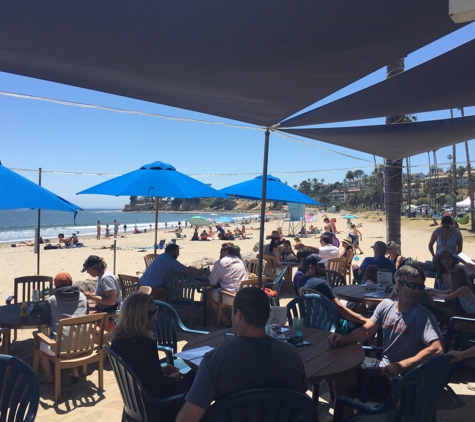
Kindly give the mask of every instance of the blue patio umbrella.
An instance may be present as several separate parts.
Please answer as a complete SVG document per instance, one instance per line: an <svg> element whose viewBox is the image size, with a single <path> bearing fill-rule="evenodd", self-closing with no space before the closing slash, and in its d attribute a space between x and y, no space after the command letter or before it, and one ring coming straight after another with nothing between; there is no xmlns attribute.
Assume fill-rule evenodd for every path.
<svg viewBox="0 0 475 422"><path fill-rule="evenodd" d="M266 201L276 201L307 204L322 206L322 204L287 185L278 178L271 175L267 175ZM220 192L233 196L241 198L261 200L262 196L262 175L253 179L221 189Z"/></svg>
<svg viewBox="0 0 475 422"><path fill-rule="evenodd" d="M26 208L42 210L43 209L68 212L74 213L74 219L78 211L83 209L74 204L33 182L5 167L0 162L0 210L17 209L22 209ZM41 227L40 212L38 218L38 233L35 239L36 247L38 246L38 238L40 234ZM37 275L40 271L40 250L38 247L37 252Z"/></svg>
<svg viewBox="0 0 475 422"><path fill-rule="evenodd" d="M152 163L144 165L137 170L130 172L94 186L77 193L80 194L97 194L117 196L147 196L156 198L155 233L154 252L156 255L156 250L158 226L158 198L168 197L184 199L207 197L229 198L226 195L199 181L177 171L175 167L163 162L157 161Z"/></svg>
<svg viewBox="0 0 475 422"><path fill-rule="evenodd" d="M75 213L82 208L70 202L7 168L0 164L0 210L29 208L32 209L45 209Z"/></svg>

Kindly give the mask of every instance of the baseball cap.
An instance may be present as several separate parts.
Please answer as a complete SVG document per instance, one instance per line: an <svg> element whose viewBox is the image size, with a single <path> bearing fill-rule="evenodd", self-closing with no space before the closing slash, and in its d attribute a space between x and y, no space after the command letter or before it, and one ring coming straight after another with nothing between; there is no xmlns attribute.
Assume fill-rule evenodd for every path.
<svg viewBox="0 0 475 422"><path fill-rule="evenodd" d="M315 266L321 264L319 265L325 264L328 260L329 259L324 259L319 256L316 254L310 254L304 261L304 268L307 270L310 266L311 265Z"/></svg>
<svg viewBox="0 0 475 422"><path fill-rule="evenodd" d="M54 283L56 288L58 288L63 287L68 285L72 285L72 277L69 273L65 272L59 272L54 278Z"/></svg>
<svg viewBox="0 0 475 422"><path fill-rule="evenodd" d="M85 272L87 269L91 268L96 265L100 263L101 261L99 257L94 255L90 255L86 260L83 265L83 270L82 268L81 272Z"/></svg>
<svg viewBox="0 0 475 422"><path fill-rule="evenodd" d="M371 246L372 249L377 250L381 252L382 252L386 253L387 249L386 243L382 241L376 241L373 246Z"/></svg>
<svg viewBox="0 0 475 422"><path fill-rule="evenodd" d="M387 242L386 246L389 247L393 248L397 248L399 246L395 243L397 242L392 241L388 241L390 242Z"/></svg>

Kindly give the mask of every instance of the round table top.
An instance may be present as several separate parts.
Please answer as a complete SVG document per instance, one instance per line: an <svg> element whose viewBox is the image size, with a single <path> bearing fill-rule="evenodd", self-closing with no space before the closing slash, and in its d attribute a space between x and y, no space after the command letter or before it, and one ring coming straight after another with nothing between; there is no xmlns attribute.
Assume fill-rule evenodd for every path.
<svg viewBox="0 0 475 422"><path fill-rule="evenodd" d="M334 287L333 291L337 298L345 300L352 302L376 306L384 299L388 297L390 293L383 294L382 297L369 297L364 295L372 294L376 293L376 289L371 289L363 285L355 284L348 284L350 285L345 285Z"/></svg>
<svg viewBox="0 0 475 422"><path fill-rule="evenodd" d="M330 347L327 340L330 333L326 331L310 328L304 328L304 340L309 341L311 344L307 346L302 346L297 348L303 361L307 377L307 381L309 385L331 380L340 374L360 366L364 359L364 351L360 344L352 344L341 347L335 348ZM230 329L222 329L210 333L206 335L200 335L189 341L182 349L187 350L199 347L206 346L217 347L225 342L225 333L230 332ZM288 337L294 333L291 326L284 334ZM193 370L198 368L190 362L187 362Z"/></svg>
<svg viewBox="0 0 475 422"><path fill-rule="evenodd" d="M21 303L17 303L8 305L0 306L0 326L14 329L25 328L34 328L42 326L46 327L50 324L42 322L39 316L42 312L34 312L30 313L25 317L20 317L20 311Z"/></svg>

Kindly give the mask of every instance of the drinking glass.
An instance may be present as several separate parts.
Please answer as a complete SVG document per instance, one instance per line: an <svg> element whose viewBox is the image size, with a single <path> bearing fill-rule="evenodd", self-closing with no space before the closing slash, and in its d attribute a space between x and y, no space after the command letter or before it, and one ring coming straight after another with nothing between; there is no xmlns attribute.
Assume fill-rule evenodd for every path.
<svg viewBox="0 0 475 422"><path fill-rule="evenodd" d="M305 319L300 317L296 317L292 319L293 327L295 337L300 338L304 337L303 336L303 331Z"/></svg>

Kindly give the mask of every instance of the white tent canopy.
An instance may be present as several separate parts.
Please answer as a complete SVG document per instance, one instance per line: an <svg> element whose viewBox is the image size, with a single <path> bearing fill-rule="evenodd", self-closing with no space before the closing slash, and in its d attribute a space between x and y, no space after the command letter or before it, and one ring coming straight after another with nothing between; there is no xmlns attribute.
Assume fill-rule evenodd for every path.
<svg viewBox="0 0 475 422"><path fill-rule="evenodd" d="M471 205L471 201L470 197L467 197L464 201L458 202L456 204L457 207L469 207Z"/></svg>

